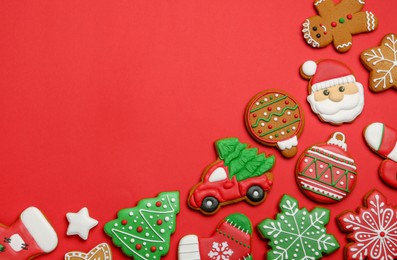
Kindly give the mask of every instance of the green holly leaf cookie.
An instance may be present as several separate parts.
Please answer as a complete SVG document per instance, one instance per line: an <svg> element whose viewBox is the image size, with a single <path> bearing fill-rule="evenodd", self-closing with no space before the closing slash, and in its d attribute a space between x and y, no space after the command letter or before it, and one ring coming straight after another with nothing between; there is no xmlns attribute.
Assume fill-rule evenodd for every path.
<svg viewBox="0 0 397 260"><path fill-rule="evenodd" d="M333 235L327 234L325 226L329 221L329 210L324 208L316 207L310 212L305 208L298 209L298 201L292 197L284 194L279 205L281 212L276 216L276 220L266 219L259 224L258 228L261 234L266 238L270 240L269 244L272 249L268 253L268 259L282 260L287 259L320 259L323 253L327 254L331 253L339 248L339 244Z"/></svg>
<svg viewBox="0 0 397 260"><path fill-rule="evenodd" d="M121 248L124 254L133 258L146 260L151 259L159 259L168 253L170 242L170 236L175 232L176 222L176 214L180 211L179 196L179 192L163 192L158 195L158 197L141 200L136 207L124 209L119 211L116 219L105 224L104 229L105 233L111 237L114 245Z"/></svg>

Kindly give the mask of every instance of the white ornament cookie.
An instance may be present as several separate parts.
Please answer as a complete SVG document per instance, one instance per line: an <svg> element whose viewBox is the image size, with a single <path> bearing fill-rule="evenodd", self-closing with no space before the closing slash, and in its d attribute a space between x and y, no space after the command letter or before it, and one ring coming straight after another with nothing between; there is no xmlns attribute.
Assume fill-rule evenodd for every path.
<svg viewBox="0 0 397 260"><path fill-rule="evenodd" d="M89 214L88 209L85 207L78 212L76 213L67 213L66 216L69 222L69 225L67 231L67 235L79 235L82 239L86 240L88 239L89 231L98 224L98 221L90 217Z"/></svg>

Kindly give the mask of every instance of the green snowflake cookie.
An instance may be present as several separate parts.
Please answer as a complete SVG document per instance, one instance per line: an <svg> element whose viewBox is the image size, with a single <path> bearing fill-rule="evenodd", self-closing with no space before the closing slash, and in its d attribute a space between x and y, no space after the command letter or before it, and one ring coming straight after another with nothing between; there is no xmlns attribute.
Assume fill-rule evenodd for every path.
<svg viewBox="0 0 397 260"><path fill-rule="evenodd" d="M168 253L169 249L171 233L174 233L176 225L176 214L180 211L179 198L179 192L165 192L159 194L158 197L141 200L136 207L124 209L119 211L116 219L105 224L104 229L105 233L111 237L114 245L121 248L124 254L133 258L146 260L153 259L159 259Z"/></svg>
<svg viewBox="0 0 397 260"><path fill-rule="evenodd" d="M305 208L299 209L297 200L287 195L284 195L279 205L281 212L276 216L276 220L267 219L260 223L258 227L261 234L266 238L270 240L269 244L272 249L268 253L268 260L277 259L281 260L286 259L308 259L312 260L321 258L323 253L329 254L339 248L339 244L333 235L327 234L325 226L329 221L329 210L324 208L316 207L310 212Z"/></svg>

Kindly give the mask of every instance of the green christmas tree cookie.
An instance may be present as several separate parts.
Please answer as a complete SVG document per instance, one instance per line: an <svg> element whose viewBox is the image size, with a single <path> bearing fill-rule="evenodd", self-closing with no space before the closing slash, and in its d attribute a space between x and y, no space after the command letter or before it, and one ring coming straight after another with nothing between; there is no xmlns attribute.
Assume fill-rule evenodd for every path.
<svg viewBox="0 0 397 260"><path fill-rule="evenodd" d="M135 259L159 259L169 252L170 236L174 233L176 225L176 214L178 214L180 209L179 200L179 192L163 192L158 195L158 197L141 200L136 207L124 209L119 211L116 219L105 224L104 229L105 233L111 237L114 245L121 248L124 254Z"/></svg>
<svg viewBox="0 0 397 260"><path fill-rule="evenodd" d="M270 240L269 244L272 249L268 252L267 259L271 260L296 259L320 259L323 253L329 254L339 248L339 244L333 235L327 234L325 226L329 221L329 210L324 208L316 207L310 212L305 208L298 209L298 200L284 194L279 205L281 213L277 214L276 220L267 219L260 223L258 227L261 234L266 238Z"/></svg>

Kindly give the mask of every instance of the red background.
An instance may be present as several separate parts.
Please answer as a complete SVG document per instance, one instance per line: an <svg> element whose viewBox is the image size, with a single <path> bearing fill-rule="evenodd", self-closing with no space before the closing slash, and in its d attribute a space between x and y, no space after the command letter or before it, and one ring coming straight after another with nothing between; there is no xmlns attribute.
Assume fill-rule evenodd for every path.
<svg viewBox="0 0 397 260"><path fill-rule="evenodd" d="M305 130L299 140L299 154L310 145L326 141L335 130L346 134L348 147L358 166L358 180L356 188L348 198L337 204L325 206L332 211L328 231L336 236L342 248L326 259L341 259L346 239L337 227L334 217L341 212L359 206L365 193L374 188L381 190L393 204L397 204L396 191L385 186L378 178L377 169L382 159L370 151L362 137L362 129L371 122L380 121L396 128L396 90L375 94L365 87L365 109L354 123L336 127L319 121L306 102L307 82L299 77L299 66L307 59L335 58L347 63L355 72L357 80L367 86L368 73L360 63L359 55L363 50L378 45L385 34L396 32L397 22L394 11L397 7L396 0L368 1L364 9L372 11L379 19L379 27L375 32L355 36L352 50L341 55L330 46L323 49L313 49L304 42L300 25L306 18L315 14L312 1L231 1L135 1L129 0L107 1L37 1L0 1L0 175L1 179L0 222L9 225L29 206L36 206L46 214L59 236L59 246L53 253L40 259L61 259L66 252L73 250L87 251L101 242L112 242L103 232L103 225L116 217L118 209L134 206L143 198L156 196L159 192L177 190L181 192L181 211L178 216L177 231L171 238L171 249L165 259L176 259L179 239L186 234L211 235L217 223L230 213L244 212L255 226L265 218L274 218L282 195L286 193L299 199L301 205L310 209L317 205L302 195L295 182L294 169L297 158L284 159L277 150L257 144L245 130L243 116L246 103L258 92L267 88L279 88L291 93L302 104L306 118ZM213 142L218 138L235 136L267 153L276 154L274 187L264 204L254 207L243 202L222 208L216 215L209 217L187 208L186 199L190 188L199 181L203 169L216 158ZM100 222L91 232L86 242L75 236L66 236L67 222L65 213L77 211L84 206L88 207L91 216ZM257 259L264 259L267 246L255 230L253 240L253 256ZM112 246L115 259L125 259L119 249Z"/></svg>

